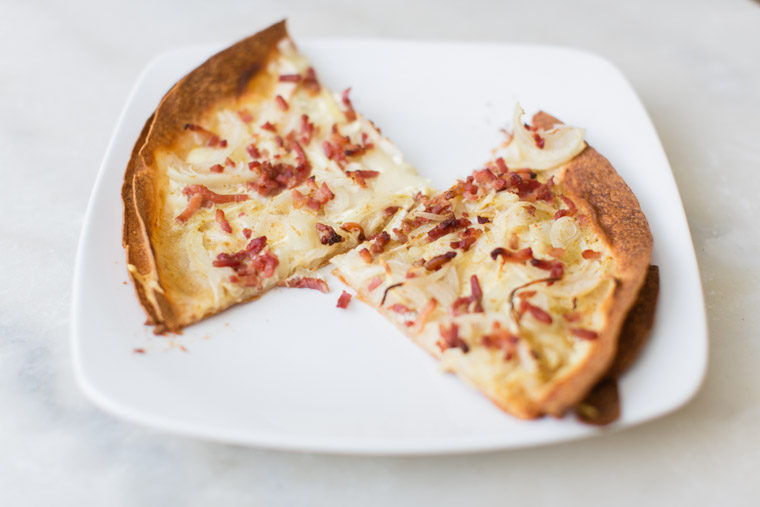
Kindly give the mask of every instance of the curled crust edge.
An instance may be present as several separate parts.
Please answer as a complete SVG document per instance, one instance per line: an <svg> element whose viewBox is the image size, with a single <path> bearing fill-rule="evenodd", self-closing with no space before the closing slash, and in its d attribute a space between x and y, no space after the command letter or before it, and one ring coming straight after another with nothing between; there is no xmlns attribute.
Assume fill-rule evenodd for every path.
<svg viewBox="0 0 760 507"><path fill-rule="evenodd" d="M261 71L281 40L288 37L285 20L253 35L216 54L180 80L168 91L144 126L131 154L122 186L123 218L123 246L126 253L129 275L134 285L140 304L147 316L146 324L155 326L153 333L180 332L181 328L197 320L184 318L166 290L165 281L157 265L153 234L160 229L159 220L163 199L154 158L157 151L174 147L182 134L185 123L195 122L213 109L226 101L235 99L245 92L249 82Z"/></svg>

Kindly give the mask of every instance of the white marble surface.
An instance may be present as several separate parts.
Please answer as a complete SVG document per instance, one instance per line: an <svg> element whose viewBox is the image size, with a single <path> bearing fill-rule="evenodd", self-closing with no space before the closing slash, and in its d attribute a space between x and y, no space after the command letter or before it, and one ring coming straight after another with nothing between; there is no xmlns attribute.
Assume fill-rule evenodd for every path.
<svg viewBox="0 0 760 507"><path fill-rule="evenodd" d="M68 2L0 1L0 204L0 274L0 506L164 505L443 505L638 505L642 503L708 505L757 505L760 484L755 477L760 456L760 334L760 228L756 222L760 207L760 4L752 0L603 2L489 2L473 0L458 8L438 2L390 1L380 11L358 1L299 2L207 1L162 2L145 0L118 3L74 0ZM117 420L93 407L77 390L69 362L68 333L71 275L77 240L92 183L117 116L140 70L156 53L182 44L237 39L287 15L294 37L359 36L544 43L574 46L600 53L619 66L637 89L660 134L681 192L699 259L709 315L711 364L704 386L692 403L673 415L633 429L587 441L537 449L479 455L426 458L359 458L262 451L207 443L162 434Z"/></svg>

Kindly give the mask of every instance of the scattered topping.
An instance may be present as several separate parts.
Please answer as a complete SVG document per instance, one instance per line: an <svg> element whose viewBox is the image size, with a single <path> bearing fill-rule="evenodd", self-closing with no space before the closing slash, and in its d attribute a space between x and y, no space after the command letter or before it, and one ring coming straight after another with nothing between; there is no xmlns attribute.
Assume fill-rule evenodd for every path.
<svg viewBox="0 0 760 507"><path fill-rule="evenodd" d="M390 235L385 231L370 236L369 240L372 242L369 248L372 253L377 254L382 253L384 248L391 240Z"/></svg>
<svg viewBox="0 0 760 507"><path fill-rule="evenodd" d="M225 167L220 164L214 164L209 170L210 172L215 173L223 173Z"/></svg>
<svg viewBox="0 0 760 507"><path fill-rule="evenodd" d="M186 221L203 205L204 199L201 194L194 194L189 200L187 206L180 215L176 217L177 220L184 223Z"/></svg>
<svg viewBox="0 0 760 507"><path fill-rule="evenodd" d="M397 313L404 314L411 313L412 311L411 309L404 305L399 303L397 303L388 307L388 309Z"/></svg>
<svg viewBox="0 0 760 507"><path fill-rule="evenodd" d="M413 334L418 334L423 331L428 318L433 312L436 308L438 303L435 298L431 298L419 313L413 325L413 329L411 330Z"/></svg>
<svg viewBox="0 0 760 507"><path fill-rule="evenodd" d="M351 294L347 292L344 290L338 299L336 307L343 309L347 309L348 306L352 298Z"/></svg>
<svg viewBox="0 0 760 507"><path fill-rule="evenodd" d="M263 251L267 240L266 236L262 236L251 240L245 249L232 254L220 253L212 263L214 267L228 267L234 270L235 274L230 277L230 281L246 287L255 286L260 287L262 278L268 278L274 275L276 269L280 262L275 255L268 251Z"/></svg>
<svg viewBox="0 0 760 507"><path fill-rule="evenodd" d="M342 242L344 238L338 234L336 232L331 226L320 223L316 223L316 228L319 233L320 237L320 242L324 245L331 245Z"/></svg>
<svg viewBox="0 0 760 507"><path fill-rule="evenodd" d="M376 288L382 284L382 280L380 276L379 275L374 277L373 277L368 286L368 291L372 291Z"/></svg>
<svg viewBox="0 0 760 507"><path fill-rule="evenodd" d="M305 288L317 290L325 294L329 292L329 288L325 280L318 278L303 277L297 276L299 277L292 277L279 283L277 286L291 288Z"/></svg>
<svg viewBox="0 0 760 507"><path fill-rule="evenodd" d="M540 308L529 303L526 299L522 299L520 303L519 310L520 315L524 314L527 310L535 319L539 321L547 324L551 324L553 320L551 316L547 312Z"/></svg>
<svg viewBox="0 0 760 507"><path fill-rule="evenodd" d="M310 190L309 194L305 196L299 191L295 189L291 191L294 203L294 207L298 209L305 205L311 209L318 211L335 196L324 181L320 187L317 186L314 176L312 176L305 181Z"/></svg>
<svg viewBox="0 0 760 507"><path fill-rule="evenodd" d="M564 264L560 261L552 261L532 258L529 263L529 264L537 268L544 270L550 271L550 276L553 278L559 278L563 276L564 272Z"/></svg>
<svg viewBox="0 0 760 507"><path fill-rule="evenodd" d="M482 306L482 299L483 293L477 275L472 275L470 280L471 286L471 295L457 298L452 304L452 311L455 316L467 313L482 313L484 310Z"/></svg>
<svg viewBox="0 0 760 507"><path fill-rule="evenodd" d="M302 79L302 76L298 74L285 74L279 76L279 82L285 82L300 83Z"/></svg>
<svg viewBox="0 0 760 507"><path fill-rule="evenodd" d="M519 341L519 337L514 335L506 329L502 329L500 322L495 322L491 334L483 336L482 343L486 348L501 349L505 354L504 359L508 361L515 357L517 352L517 345Z"/></svg>
<svg viewBox="0 0 760 507"><path fill-rule="evenodd" d="M243 236L247 239L251 239L250 238L252 234L252 230L249 228L246 228L242 229L242 231Z"/></svg>
<svg viewBox="0 0 760 507"><path fill-rule="evenodd" d="M436 256L427 261L423 266L429 271L437 271L445 264L453 259L457 255L456 252L450 251L444 254Z"/></svg>
<svg viewBox="0 0 760 507"><path fill-rule="evenodd" d="M369 170L357 170L355 171L347 171L346 175L350 177L362 188L366 188L366 180L378 177L381 173L379 171Z"/></svg>
<svg viewBox="0 0 760 507"><path fill-rule="evenodd" d="M313 93L318 93L321 89L320 85L317 78L316 74L313 68L309 66L303 79L302 87L307 90Z"/></svg>
<svg viewBox="0 0 760 507"><path fill-rule="evenodd" d="M261 158L261 154L257 147L256 148L255 144L251 143L246 148L246 150L251 157L251 158L256 159Z"/></svg>
<svg viewBox="0 0 760 507"><path fill-rule="evenodd" d="M533 253L531 248L529 247L516 251L509 251L501 247L498 247L491 252L491 256L495 261L500 255L502 258L502 263L510 262L519 263L523 263L533 259Z"/></svg>
<svg viewBox="0 0 760 507"><path fill-rule="evenodd" d="M302 114L300 128L299 133L301 142L306 145L310 143L315 131L315 127L313 123L309 122L309 118L307 114Z"/></svg>
<svg viewBox="0 0 760 507"><path fill-rule="evenodd" d="M492 221L489 218L481 216L477 216L477 220L478 224L484 224L489 223Z"/></svg>
<svg viewBox="0 0 760 507"><path fill-rule="evenodd" d="M469 346L458 336L458 324L452 323L450 327L446 327L442 324L439 325L439 331L441 338L437 343L442 352L450 348L460 348L465 353L469 351Z"/></svg>
<svg viewBox="0 0 760 507"><path fill-rule="evenodd" d="M297 166L292 165L279 162L273 164L269 161L254 161L249 163L249 169L255 172L259 177L258 181L248 183L249 186L265 197L271 197L276 195L286 188L293 188L301 184L309 175L311 171L311 167L308 163L301 163Z"/></svg>
<svg viewBox="0 0 760 507"><path fill-rule="evenodd" d="M371 264L373 260L372 254L366 249L368 248L364 248L359 251L359 254L362 258L367 264Z"/></svg>
<svg viewBox="0 0 760 507"><path fill-rule="evenodd" d="M244 201L248 199L248 196L244 194L224 195L215 193L202 185L188 185L183 189L183 193L189 196L188 207L176 218L181 222L187 221L200 207L211 203L220 204Z"/></svg>
<svg viewBox="0 0 760 507"><path fill-rule="evenodd" d="M354 231L358 231L357 239L360 241L366 240L363 228L361 225L355 222L345 222L340 226L343 231L349 232ZM370 254L370 263L372 258Z"/></svg>
<svg viewBox="0 0 760 507"><path fill-rule="evenodd" d="M243 110L238 111L238 115L243 122L248 123L252 122L253 121L253 117L249 110L245 109L241 109Z"/></svg>
<svg viewBox="0 0 760 507"><path fill-rule="evenodd" d="M545 144L545 140L542 138L538 132L533 133L533 138L537 147L540 149L544 149Z"/></svg>
<svg viewBox="0 0 760 507"><path fill-rule="evenodd" d="M284 111L286 111L289 109L289 105L281 95L277 95L275 98L275 102L280 109Z"/></svg>
<svg viewBox="0 0 760 507"><path fill-rule="evenodd" d="M593 340L598 338L598 333L594 331L580 328L569 328L569 332L573 335L579 338L586 340Z"/></svg>
<svg viewBox="0 0 760 507"><path fill-rule="evenodd" d="M467 251L477 240L483 233L483 231L479 229L473 228L468 228L463 231L460 237L462 239L450 243L450 247L456 249L461 249Z"/></svg>
<svg viewBox="0 0 760 507"><path fill-rule="evenodd" d="M222 230L230 234L232 231L231 227L225 216L224 210L220 209L216 209L215 220L219 225Z"/></svg>
<svg viewBox="0 0 760 507"><path fill-rule="evenodd" d="M268 121L261 125L261 127L262 129L270 131L274 133L278 132L277 131L276 127Z"/></svg>
<svg viewBox="0 0 760 507"><path fill-rule="evenodd" d="M571 322L575 322L579 320L581 316L582 315L578 312L574 311L573 312L569 312L563 315L563 317L566 321Z"/></svg>
<svg viewBox="0 0 760 507"><path fill-rule="evenodd" d="M184 125L184 130L189 130L196 133L200 135L205 141L206 146L224 148L228 145L226 140L220 140L219 136L212 132L200 126L195 124L188 123Z"/></svg>
<svg viewBox="0 0 760 507"><path fill-rule="evenodd" d="M428 237L430 241L435 241L441 237L457 230L471 225L471 221L465 218L457 219L454 214L451 214L443 221L435 227L428 231Z"/></svg>
<svg viewBox="0 0 760 507"><path fill-rule="evenodd" d="M352 122L356 120L357 116L355 111L350 100L349 95L351 88L347 88L347 89L343 91L341 99L344 106L345 106L346 110L344 113L348 122Z"/></svg>
<svg viewBox="0 0 760 507"><path fill-rule="evenodd" d="M582 251L582 256L584 259L591 260L599 260L601 257L601 252L595 251L588 249Z"/></svg>
<svg viewBox="0 0 760 507"><path fill-rule="evenodd" d="M573 201L564 195L560 195L560 199L567 205L567 209L561 209L557 211L554 215L554 220L558 220L560 218L564 216L571 216L576 215L577 209Z"/></svg>

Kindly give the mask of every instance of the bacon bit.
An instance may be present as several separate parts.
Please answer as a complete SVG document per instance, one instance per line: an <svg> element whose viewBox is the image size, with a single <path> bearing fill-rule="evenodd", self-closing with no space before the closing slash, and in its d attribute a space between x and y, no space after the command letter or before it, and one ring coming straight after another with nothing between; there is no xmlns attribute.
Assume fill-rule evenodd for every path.
<svg viewBox="0 0 760 507"><path fill-rule="evenodd" d="M452 304L452 311L455 316L465 313L482 313L484 310L482 306L482 301L483 293L477 275L472 275L470 280L471 286L471 295L457 298Z"/></svg>
<svg viewBox="0 0 760 507"><path fill-rule="evenodd" d="M343 91L341 99L344 106L345 106L346 110L344 113L348 122L352 122L356 120L357 116L349 97L351 89L350 87Z"/></svg>
<svg viewBox="0 0 760 507"><path fill-rule="evenodd" d="M477 216L477 220L478 224L482 224L491 223L491 219L481 216Z"/></svg>
<svg viewBox="0 0 760 507"><path fill-rule="evenodd" d="M399 303L397 303L388 307L388 309L397 313L404 314L410 313L413 311L404 305Z"/></svg>
<svg viewBox="0 0 760 507"><path fill-rule="evenodd" d="M320 187L317 186L314 176L312 176L305 181L310 190L309 194L305 196L297 190L292 190L292 194L294 201L294 206L298 208L302 207L304 204L315 211L321 210L324 205L332 199L335 196L324 181Z"/></svg>
<svg viewBox="0 0 760 507"><path fill-rule="evenodd" d="M457 219L454 214L451 214L443 221L427 233L430 241L435 241L441 237L457 230L471 225L470 220L465 218Z"/></svg>
<svg viewBox="0 0 760 507"><path fill-rule="evenodd" d="M212 264L215 267L228 267L234 270L235 274L230 277L231 282L244 286L261 286L261 279L273 276L279 263L278 258L268 251L261 252L266 244L267 239L264 235L250 241L246 248L240 251L230 254L224 253L220 253Z"/></svg>
<svg viewBox="0 0 760 507"><path fill-rule="evenodd" d="M532 205L529 205L524 207L525 211L531 216L535 216L536 211L536 207Z"/></svg>
<svg viewBox="0 0 760 507"><path fill-rule="evenodd" d="M487 167L486 169L474 171L473 174L474 179L486 190L499 192L507 188L508 183L503 177L498 177L491 172Z"/></svg>
<svg viewBox="0 0 760 507"><path fill-rule="evenodd" d="M530 290L528 291L524 291L518 294L518 298L523 299L528 299L531 297L535 296L538 292L534 290Z"/></svg>
<svg viewBox="0 0 760 507"><path fill-rule="evenodd" d="M349 171L345 174L350 177L362 188L366 188L366 179L370 179L378 177L381 173L379 171L369 170L359 170L355 171Z"/></svg>
<svg viewBox="0 0 760 507"><path fill-rule="evenodd" d="M561 209L557 211L554 215L554 220L557 220L562 217L567 216L573 216L577 211L576 207L572 200L563 195L559 196L568 207L567 209Z"/></svg>
<svg viewBox="0 0 760 507"><path fill-rule="evenodd" d="M363 228L359 223L353 222L345 222L339 227L343 230L347 232L358 231L357 239L360 241L364 241L366 239ZM371 263L371 256L370 261Z"/></svg>
<svg viewBox="0 0 760 507"><path fill-rule="evenodd" d="M545 141L537 132L533 134L533 138L537 147L540 149L544 149Z"/></svg>
<svg viewBox="0 0 760 507"><path fill-rule="evenodd" d="M494 349L501 349L505 354L504 359L507 361L511 360L517 354L517 345L519 341L519 337L514 335L506 329L502 329L500 322L495 322L493 326L491 334L483 336L482 343L484 347Z"/></svg>
<svg viewBox="0 0 760 507"><path fill-rule="evenodd" d="M224 210L218 209L217 208L215 216L215 221L218 223L222 230L230 234L232 231L231 227L225 216Z"/></svg>
<svg viewBox="0 0 760 507"><path fill-rule="evenodd" d="M359 254L362 258L367 264L371 264L373 260L372 254L366 249L368 248L364 248L359 251Z"/></svg>
<svg viewBox="0 0 760 507"><path fill-rule="evenodd" d="M344 238L338 234L336 232L331 226L320 223L317 223L316 226L317 231L319 232L321 244L326 245L331 245L342 242Z"/></svg>
<svg viewBox="0 0 760 507"><path fill-rule="evenodd" d="M257 182L249 182L248 185L264 197L269 197L277 195L286 188L293 188L299 185L308 178L311 171L311 167L308 163L302 163L297 166L286 164L280 162L272 163L268 161L254 161L249 163L249 168L258 174L259 178Z"/></svg>
<svg viewBox="0 0 760 507"><path fill-rule="evenodd" d="M277 131L276 126L271 123L268 121L261 125L261 127L262 129L270 131L274 133L278 132Z"/></svg>
<svg viewBox="0 0 760 507"><path fill-rule="evenodd" d="M329 288L325 280L318 278L302 277L292 277L279 283L277 286L289 288L305 288L317 290L323 293L329 293Z"/></svg>
<svg viewBox="0 0 760 507"><path fill-rule="evenodd" d="M377 276L373 277L368 286L368 291L372 291L382 284L382 280L380 276L379 275Z"/></svg>
<svg viewBox="0 0 760 507"><path fill-rule="evenodd" d="M320 85L317 78L316 74L313 68L309 66L303 79L303 88L313 93L318 93L321 89Z"/></svg>
<svg viewBox="0 0 760 507"><path fill-rule="evenodd" d="M230 157L226 157L225 162L225 166L234 167L236 166L236 164Z"/></svg>
<svg viewBox="0 0 760 507"><path fill-rule="evenodd" d="M338 299L336 307L339 308L343 309L347 309L348 306L352 298L351 294L347 292L344 290Z"/></svg>
<svg viewBox="0 0 760 507"><path fill-rule="evenodd" d="M534 258L530 260L530 265L531 265L540 269L550 271L550 278L561 278L564 273L564 264L560 261L552 261Z"/></svg>
<svg viewBox="0 0 760 507"><path fill-rule="evenodd" d="M252 234L252 230L249 228L246 228L242 229L242 231L243 236L247 239L251 239L250 238Z"/></svg>
<svg viewBox="0 0 760 507"><path fill-rule="evenodd" d="M566 321L570 322L574 322L578 321L581 317L581 314L578 312L569 312L565 314L564 313L563 317Z"/></svg>
<svg viewBox="0 0 760 507"><path fill-rule="evenodd" d="M241 120L246 123L249 123L253 121L253 117L248 109L242 109L238 111L238 114Z"/></svg>
<svg viewBox="0 0 760 507"><path fill-rule="evenodd" d="M279 135L276 135L274 139L276 144L281 148L285 147L284 146L284 142L283 138Z"/></svg>
<svg viewBox="0 0 760 507"><path fill-rule="evenodd" d="M184 125L184 130L189 130L198 134L205 139L207 146L212 147L219 147L223 148L227 146L227 140L220 140L219 136L211 131L200 126L195 124L188 123Z"/></svg>
<svg viewBox="0 0 760 507"><path fill-rule="evenodd" d="M427 261L423 266L429 271L438 271L445 264L453 259L457 255L456 252L450 251L444 254L436 256Z"/></svg>
<svg viewBox="0 0 760 507"><path fill-rule="evenodd" d="M477 240L483 234L482 230L474 228L468 228L463 231L461 235L460 240L456 241L450 243L450 247L454 249L460 249L467 251Z"/></svg>
<svg viewBox="0 0 760 507"><path fill-rule="evenodd" d="M381 306L383 306L386 300L388 294L390 290L403 286L405 284L402 282L391 285L385 289L380 305ZM381 261L382 263L382 258Z"/></svg>
<svg viewBox="0 0 760 507"><path fill-rule="evenodd" d="M561 248L557 248L553 247L547 250L547 253L552 257L559 259L563 257L565 253L565 250Z"/></svg>
<svg viewBox="0 0 760 507"><path fill-rule="evenodd" d="M286 111L289 109L289 105L281 95L277 95L275 98L275 101L277 105L281 110Z"/></svg>
<svg viewBox="0 0 760 507"><path fill-rule="evenodd" d="M309 117L305 114L301 114L301 122L299 131L300 139L303 144L308 145L312 138L315 132L315 128L314 124L309 122Z"/></svg>
<svg viewBox="0 0 760 507"><path fill-rule="evenodd" d="M217 204L221 204L233 202L240 202L248 199L248 195L244 194L236 194L226 195L218 194L210 190L206 187L202 185L188 185L183 189L183 193L188 196L201 195L204 203L208 202Z"/></svg>
<svg viewBox="0 0 760 507"><path fill-rule="evenodd" d="M519 263L523 263L530 260L533 260L533 253L531 248L529 247L516 251L509 251L500 247L498 247L492 251L490 255L495 261L500 255L502 258L502 263L510 262Z"/></svg>
<svg viewBox="0 0 760 507"><path fill-rule="evenodd" d="M450 348L460 348L465 353L469 351L468 345L458 336L458 324L452 323L450 327L446 328L443 324L439 324L439 331L441 338L437 343L438 346L442 352Z"/></svg>
<svg viewBox="0 0 760 507"><path fill-rule="evenodd" d="M204 200L202 194L196 194L189 198L188 204L181 214L176 217L177 220L184 223L186 221L203 205Z"/></svg>
<svg viewBox="0 0 760 507"><path fill-rule="evenodd" d="M589 220L586 214L580 214L578 215L577 215L576 219L579 225L584 226L588 224Z"/></svg>
<svg viewBox="0 0 760 507"><path fill-rule="evenodd" d="M557 261L553 266L551 270L550 271L550 277L553 278L559 279L560 278L564 275L564 265L561 261Z"/></svg>
<svg viewBox="0 0 760 507"><path fill-rule="evenodd" d="M519 310L520 314L528 312L537 320L544 323L549 324L553 322L552 318L547 312L540 308L529 303L527 300L524 299L520 301Z"/></svg>
<svg viewBox="0 0 760 507"><path fill-rule="evenodd" d="M390 236L385 230L380 233L372 235L369 239L372 243L369 248L373 254L378 254L382 253L385 247L391 240Z"/></svg>
<svg viewBox="0 0 760 507"><path fill-rule="evenodd" d="M418 314L417 318L413 324L412 333L416 335L422 332L426 324L427 320L436 308L438 304L437 300L435 298L431 298L426 304L423 308Z"/></svg>
<svg viewBox="0 0 760 507"><path fill-rule="evenodd" d="M145 350L142 348L136 348L132 350L134 351L132 352L139 354L145 354Z"/></svg>
<svg viewBox="0 0 760 507"><path fill-rule="evenodd" d="M502 157L498 157L495 161L495 163L498 169L499 173L499 175L505 174L509 172L508 168L503 158Z"/></svg>
<svg viewBox="0 0 760 507"><path fill-rule="evenodd" d="M285 82L300 83L303 77L299 74L284 74L279 76L278 81L281 82Z"/></svg>
<svg viewBox="0 0 760 507"><path fill-rule="evenodd" d="M215 173L223 173L225 167L220 164L216 164L210 168L210 172Z"/></svg>
<svg viewBox="0 0 760 507"><path fill-rule="evenodd" d="M261 154L255 144L251 143L246 148L246 150L250 156L254 159L256 159L261 158Z"/></svg>
<svg viewBox="0 0 760 507"><path fill-rule="evenodd" d="M595 260L599 260L601 257L601 252L595 251L589 249L585 249L587 250L582 251L582 256L584 259L591 260L591 259Z"/></svg>
<svg viewBox="0 0 760 507"><path fill-rule="evenodd" d="M569 332L573 335L579 338L586 340L593 340L598 338L598 333L594 331L580 328L568 328Z"/></svg>

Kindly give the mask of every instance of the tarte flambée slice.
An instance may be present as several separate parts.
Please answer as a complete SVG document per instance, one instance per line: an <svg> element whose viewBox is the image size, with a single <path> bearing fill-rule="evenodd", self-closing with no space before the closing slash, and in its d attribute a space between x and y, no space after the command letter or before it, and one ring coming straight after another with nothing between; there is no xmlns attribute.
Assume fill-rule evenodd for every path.
<svg viewBox="0 0 760 507"><path fill-rule="evenodd" d="M141 133L128 166L122 192L124 204L124 242L130 271L141 303L157 333L174 332L237 303L252 299L278 284L325 289L324 281L293 276L326 263L330 257L349 249L368 236L381 231L396 210L411 205L413 196L428 185L368 120L354 110L347 92L335 96L319 84L315 71L295 47L281 22L218 53L178 82L163 99Z"/></svg>
<svg viewBox="0 0 760 507"><path fill-rule="evenodd" d="M333 259L337 275L413 340L506 411L520 418L533 418L546 414L559 416L581 401L607 370L614 359L619 332L645 278L650 261L652 240L648 225L633 194L606 159L583 141L583 131L562 124L543 112L534 116L532 128L523 125L519 106L515 109L513 139L481 170L434 197L418 196L416 207L395 217L385 230L390 241L368 243Z"/></svg>

